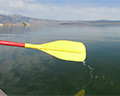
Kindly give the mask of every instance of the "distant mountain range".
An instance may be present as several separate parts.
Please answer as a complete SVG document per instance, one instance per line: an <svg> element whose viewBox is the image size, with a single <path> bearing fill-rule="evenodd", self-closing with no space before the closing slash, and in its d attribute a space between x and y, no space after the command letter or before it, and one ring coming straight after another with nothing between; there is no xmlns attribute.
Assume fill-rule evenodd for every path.
<svg viewBox="0 0 120 96"><path fill-rule="evenodd" d="M7 22L11 24L17 24L25 22L30 23L58 23L62 25L70 25L83 24L87 24L85 23L92 24L99 24L97 23L101 24L99 23L106 24L112 24L110 23L114 24L112 23L116 24L120 24L120 20L115 20L117 21L112 20L114 21L108 20L101 20L87 21L79 21L81 20L77 21L66 21L68 20L64 21L54 20L45 19L41 19L29 17L18 14L10 15L4 15L0 14L0 23L5 24Z"/></svg>
<svg viewBox="0 0 120 96"><path fill-rule="evenodd" d="M89 23L120 23L120 20L97 20L95 21L89 21Z"/></svg>
<svg viewBox="0 0 120 96"><path fill-rule="evenodd" d="M57 20L53 20L43 19L34 18L21 15L17 14L11 15L4 15L0 14L0 23L5 24L7 22L13 24L26 22L29 23L50 23L59 22Z"/></svg>

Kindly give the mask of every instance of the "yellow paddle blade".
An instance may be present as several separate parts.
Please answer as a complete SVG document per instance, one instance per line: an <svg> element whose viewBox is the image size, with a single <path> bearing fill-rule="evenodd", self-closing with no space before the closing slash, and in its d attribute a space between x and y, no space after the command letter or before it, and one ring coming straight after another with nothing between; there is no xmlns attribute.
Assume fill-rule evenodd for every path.
<svg viewBox="0 0 120 96"><path fill-rule="evenodd" d="M83 89L76 94L73 96L84 96L85 92L85 90Z"/></svg>
<svg viewBox="0 0 120 96"><path fill-rule="evenodd" d="M65 60L72 61L76 61L83 62L85 60L86 56L86 49L83 43L79 42L71 41L63 40L60 40L56 41L43 44L38 45L36 44L37 45L25 43L25 47L28 48L33 48L41 50L60 59Z"/></svg>

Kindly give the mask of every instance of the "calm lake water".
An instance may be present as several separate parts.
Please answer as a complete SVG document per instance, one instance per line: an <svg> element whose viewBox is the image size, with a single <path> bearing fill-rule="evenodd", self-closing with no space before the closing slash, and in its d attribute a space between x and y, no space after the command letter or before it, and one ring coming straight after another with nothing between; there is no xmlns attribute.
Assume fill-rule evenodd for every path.
<svg viewBox="0 0 120 96"><path fill-rule="evenodd" d="M50 95L69 95L73 96L82 89L86 90L85 91L85 96L100 95L120 95L120 26L106 26L108 25L100 26L90 26L86 27L82 26L63 26L61 25L57 26L38 26L40 27L32 26L24 28L23 26L12 26L8 28L4 27L0 27L0 40L6 40L27 43L36 43L40 44L49 42L57 40L69 40L81 42L85 44L87 51L86 65L81 62L74 62L66 61L58 59L39 50L4 46L0 46L0 88L8 95L41 95L39 96L45 95L49 96Z"/></svg>

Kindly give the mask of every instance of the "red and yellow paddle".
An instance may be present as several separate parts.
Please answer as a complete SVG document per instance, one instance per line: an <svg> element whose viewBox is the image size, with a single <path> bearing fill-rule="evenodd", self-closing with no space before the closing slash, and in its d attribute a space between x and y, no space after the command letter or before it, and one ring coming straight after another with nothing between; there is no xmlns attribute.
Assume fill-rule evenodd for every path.
<svg viewBox="0 0 120 96"><path fill-rule="evenodd" d="M41 44L35 44L25 43L15 42L0 40L0 45L14 46L19 47L29 48L41 50L60 59L64 60L73 61L83 62L86 58L86 49L83 43L79 42L64 40L60 40L47 43Z"/></svg>

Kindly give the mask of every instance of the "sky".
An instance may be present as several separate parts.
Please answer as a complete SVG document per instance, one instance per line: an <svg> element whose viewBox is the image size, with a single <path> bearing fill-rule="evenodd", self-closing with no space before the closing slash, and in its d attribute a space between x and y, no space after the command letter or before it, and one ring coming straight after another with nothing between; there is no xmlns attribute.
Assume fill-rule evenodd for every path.
<svg viewBox="0 0 120 96"><path fill-rule="evenodd" d="M35 18L44 19L61 20L104 20L102 19L111 20L120 20L120 0L0 0L0 14L11 15L15 14L19 14L25 16L27 16Z"/></svg>

